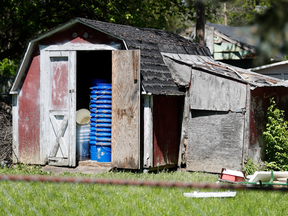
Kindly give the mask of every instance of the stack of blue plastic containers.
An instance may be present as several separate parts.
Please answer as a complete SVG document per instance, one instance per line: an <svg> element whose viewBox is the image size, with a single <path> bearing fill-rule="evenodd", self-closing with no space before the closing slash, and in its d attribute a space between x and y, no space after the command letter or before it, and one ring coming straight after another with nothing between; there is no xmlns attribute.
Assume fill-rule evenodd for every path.
<svg viewBox="0 0 288 216"><path fill-rule="evenodd" d="M112 114L112 85L109 83L104 83L96 80L93 84L91 93L90 98L90 110L91 114L90 133L90 148L91 160L99 162L111 162L111 126L112 118L111 120Z"/></svg>

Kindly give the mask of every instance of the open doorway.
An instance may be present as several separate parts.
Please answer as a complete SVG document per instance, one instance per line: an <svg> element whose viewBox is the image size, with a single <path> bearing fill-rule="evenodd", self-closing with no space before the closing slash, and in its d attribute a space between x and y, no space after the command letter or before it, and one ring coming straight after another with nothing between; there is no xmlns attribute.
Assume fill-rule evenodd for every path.
<svg viewBox="0 0 288 216"><path fill-rule="evenodd" d="M92 84L93 79L106 79L110 84L112 80L112 53L110 50L106 51L77 51L77 60L76 95L76 110L84 108L89 110L90 96L90 88Z"/></svg>

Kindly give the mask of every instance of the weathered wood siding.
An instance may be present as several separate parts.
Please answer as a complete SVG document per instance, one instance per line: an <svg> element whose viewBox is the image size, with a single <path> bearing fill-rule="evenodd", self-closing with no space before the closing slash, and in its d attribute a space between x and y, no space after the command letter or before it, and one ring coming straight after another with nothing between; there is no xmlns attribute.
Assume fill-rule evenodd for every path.
<svg viewBox="0 0 288 216"><path fill-rule="evenodd" d="M192 74L192 79L190 91L190 103L191 109L207 110L222 111L235 111L238 109L245 108L246 102L246 85L238 82L216 76L208 73L193 69Z"/></svg>
<svg viewBox="0 0 288 216"><path fill-rule="evenodd" d="M32 61L27 69L27 75L23 79L23 83L20 91L18 97L18 117L19 115L18 124L18 134L13 134L13 136L18 136L18 151L19 155L18 158L18 162L32 164L38 164L40 159L40 56L36 55L32 57Z"/></svg>
<svg viewBox="0 0 288 216"><path fill-rule="evenodd" d="M126 51L112 51L112 160L113 166L120 168L126 168L137 169L139 168L140 144L140 84L139 65L140 51Z"/></svg>
<svg viewBox="0 0 288 216"><path fill-rule="evenodd" d="M154 143L153 147L154 157L153 156L154 167L162 166L167 165L177 165L178 159L178 155L180 138L180 130L179 126L180 112L181 103L183 103L182 97L173 97L157 96L153 96L153 125Z"/></svg>
<svg viewBox="0 0 288 216"><path fill-rule="evenodd" d="M224 168L240 170L242 162L244 142L244 137L245 115L241 111L246 109L246 84L216 76L203 71L193 69L192 74L192 81L190 91L190 105L191 113L189 123L189 135L187 151L187 169L194 171L203 171L219 173Z"/></svg>
<svg viewBox="0 0 288 216"><path fill-rule="evenodd" d="M241 113L217 112L213 111L208 111L192 110L192 116L190 116L189 127L189 137L187 151L187 170L196 171L204 171L216 173L220 173L222 168L225 168L237 170L241 170L243 139L244 119L244 115Z"/></svg>

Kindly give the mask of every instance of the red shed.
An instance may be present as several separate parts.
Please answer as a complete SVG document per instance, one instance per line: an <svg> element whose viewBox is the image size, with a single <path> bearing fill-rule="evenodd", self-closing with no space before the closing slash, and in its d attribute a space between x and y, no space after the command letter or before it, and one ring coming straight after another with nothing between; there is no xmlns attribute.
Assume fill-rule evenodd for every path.
<svg viewBox="0 0 288 216"><path fill-rule="evenodd" d="M261 75L215 61L206 47L167 31L126 26L79 18L69 22L41 35L30 41L10 93L13 94L13 140L14 162L33 164L47 164L61 166L76 166L76 111L82 108L89 109L91 83L93 79L105 79L112 82L112 159L111 166L119 168L138 169L152 169L162 167L176 167L186 163L186 170L216 172L221 172L222 168L240 170L243 161L249 157L257 161L265 147L262 136L263 122L270 97L274 96L281 107L287 109L287 82Z"/></svg>
<svg viewBox="0 0 288 216"><path fill-rule="evenodd" d="M112 166L120 168L129 168L133 169L158 167L163 166L177 166L181 126L180 120L185 92L180 89L173 81L170 71L163 61L161 52L185 53L205 55L211 55L207 48L169 32L161 30L138 28L123 25L119 25L81 18L77 18L41 35L30 41L11 90L13 97L13 146L15 154L14 162L33 164L47 164L63 166L76 166L76 126L75 122L76 110L83 108L89 109L89 95L92 79L106 79L112 81Z"/></svg>

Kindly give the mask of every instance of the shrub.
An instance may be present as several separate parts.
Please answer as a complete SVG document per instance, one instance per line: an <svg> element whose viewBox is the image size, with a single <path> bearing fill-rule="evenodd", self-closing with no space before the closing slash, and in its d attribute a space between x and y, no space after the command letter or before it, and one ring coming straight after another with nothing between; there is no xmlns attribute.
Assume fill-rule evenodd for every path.
<svg viewBox="0 0 288 216"><path fill-rule="evenodd" d="M284 119L285 115L283 110L278 109L274 98L270 98L270 105L267 111L267 121L265 125L265 129L263 133L266 144L266 152L265 164L268 170L277 170L281 171L288 170L288 130L287 132L288 127L288 123Z"/></svg>

